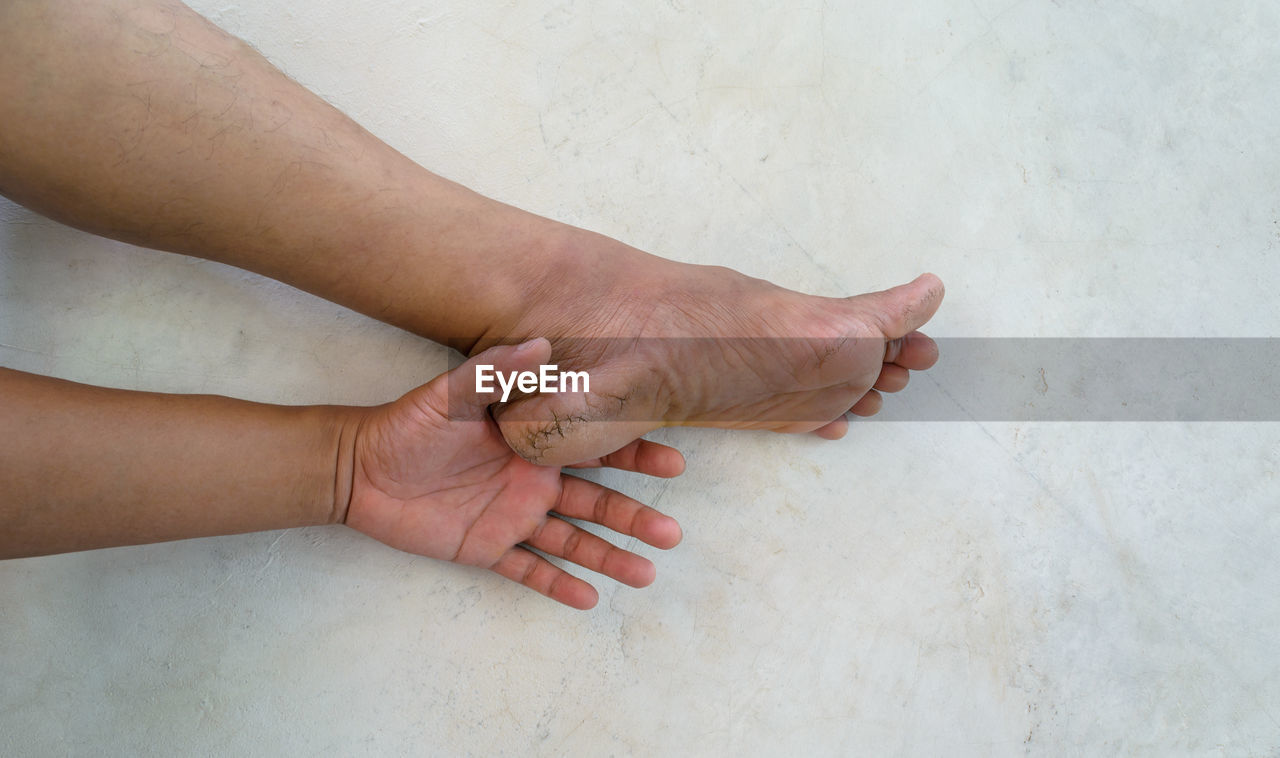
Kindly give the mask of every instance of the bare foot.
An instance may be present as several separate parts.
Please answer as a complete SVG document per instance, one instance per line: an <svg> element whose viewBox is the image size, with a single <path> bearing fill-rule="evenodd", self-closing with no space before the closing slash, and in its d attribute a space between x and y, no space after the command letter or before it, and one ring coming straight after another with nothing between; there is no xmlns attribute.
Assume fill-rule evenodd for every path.
<svg viewBox="0 0 1280 758"><path fill-rule="evenodd" d="M815 433L836 440L847 432L846 412L868 417L882 407L881 392L895 392L906 387L910 371L930 368L938 357L935 343L917 330L932 317L944 297L942 281L929 273L893 289L845 298L824 298L794 292L725 268L680 264L649 256L610 239L591 235L592 251L579 256L582 267L593 267L595 275L564 271L549 274L586 283L580 291L524 315L503 334L477 345L547 336L553 346L553 360L560 369L589 372L590 393L527 395L498 408L496 415L505 438L514 450L533 463L560 465L598 458L663 425L692 425Z"/></svg>

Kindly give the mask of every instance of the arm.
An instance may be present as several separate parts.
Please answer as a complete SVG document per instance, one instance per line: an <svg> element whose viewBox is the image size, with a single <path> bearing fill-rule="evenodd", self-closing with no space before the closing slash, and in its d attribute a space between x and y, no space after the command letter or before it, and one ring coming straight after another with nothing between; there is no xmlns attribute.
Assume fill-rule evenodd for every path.
<svg viewBox="0 0 1280 758"><path fill-rule="evenodd" d="M221 397L169 395L105 389L0 369L0 545L0 559L102 547L317 524L343 523L399 549L426 556L486 568L570 606L589 609L597 600L594 588L544 558L559 557L633 586L645 586L655 578L653 564L565 520L589 521L667 549L681 539L675 521L611 489L524 461L507 446L487 409L497 396L473 392L475 364L485 362L506 370L533 370L550 358L550 344L540 339L520 347L496 347L394 402L373 408L269 406ZM684 469L679 452L652 442L635 441L613 454L582 465L611 467L658 476L675 476Z"/></svg>
<svg viewBox="0 0 1280 758"><path fill-rule="evenodd" d="M351 440L343 435L349 411L335 407L279 407L211 396L157 394L100 388L0 368L0 522L5 525L0 542L0 559L185 538L327 523L335 521L335 494L350 486L335 473L350 469Z"/></svg>

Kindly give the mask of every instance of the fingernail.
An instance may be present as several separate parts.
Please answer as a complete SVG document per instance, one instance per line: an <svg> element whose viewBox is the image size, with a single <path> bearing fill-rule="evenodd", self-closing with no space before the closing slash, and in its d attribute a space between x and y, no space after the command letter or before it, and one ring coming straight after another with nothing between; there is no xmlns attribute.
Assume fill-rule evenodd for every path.
<svg viewBox="0 0 1280 758"><path fill-rule="evenodd" d="M516 354L522 354L530 351L535 344L539 341L539 338L534 338L518 345L515 351Z"/></svg>

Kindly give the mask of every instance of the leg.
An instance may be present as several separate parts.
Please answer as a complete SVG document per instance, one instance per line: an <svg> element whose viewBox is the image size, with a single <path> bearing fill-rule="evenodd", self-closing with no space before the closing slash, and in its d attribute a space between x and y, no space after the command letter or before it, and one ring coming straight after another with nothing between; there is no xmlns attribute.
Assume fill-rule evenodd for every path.
<svg viewBox="0 0 1280 758"><path fill-rule="evenodd" d="M608 239L505 206L427 172L275 69L253 50L173 0L18 0L0 5L0 192L68 224L136 244L213 259L259 272L471 353L496 341L552 337L558 363L599 372L602 392L581 407L561 409L580 422L565 424L551 418L552 400L531 400L508 408L503 418L506 437L523 455L550 464L601 456L660 424L752 425L838 436L844 410L874 411L873 385L890 390L904 381L903 369L928 368L934 348L921 336L886 351L886 341L905 337L936 310L943 290L932 276L884 293L843 300L808 297L723 269L673 263ZM791 348L755 347L740 355L722 345L692 352L674 338L784 338ZM620 346L587 350L583 338L654 338L642 364L625 357Z"/></svg>

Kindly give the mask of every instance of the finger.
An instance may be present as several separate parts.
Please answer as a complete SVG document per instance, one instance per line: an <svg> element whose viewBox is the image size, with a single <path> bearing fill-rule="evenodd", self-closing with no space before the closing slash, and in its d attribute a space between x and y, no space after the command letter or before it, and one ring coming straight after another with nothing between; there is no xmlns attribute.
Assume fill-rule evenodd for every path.
<svg viewBox="0 0 1280 758"><path fill-rule="evenodd" d="M935 275L926 273L909 283L881 291L858 296L872 305L872 312L879 321L879 325L885 337L892 339L900 338L920 328L934 315L942 301L944 294L943 284Z"/></svg>
<svg viewBox="0 0 1280 758"><path fill-rule="evenodd" d="M912 332L904 337L887 341L884 362L896 364L911 370L924 370L933 366L938 358L938 348L935 342L925 334L918 332Z"/></svg>
<svg viewBox="0 0 1280 758"><path fill-rule="evenodd" d="M652 583L656 574L655 566L647 559L618 547L602 538L559 518L549 517L525 543L546 554L567 560L588 569L633 587L645 587Z"/></svg>
<svg viewBox="0 0 1280 758"><path fill-rule="evenodd" d="M868 417L873 415L880 411L884 402L879 392L873 389L868 391L865 395L856 402L849 412L857 416Z"/></svg>
<svg viewBox="0 0 1280 758"><path fill-rule="evenodd" d="M897 392L905 388L909 382L910 372L899 365L887 363L882 366L880 373L872 388L883 392Z"/></svg>
<svg viewBox="0 0 1280 758"><path fill-rule="evenodd" d="M553 511L559 515L600 524L618 533L633 536L650 545L663 549L672 548L681 541L681 530L676 520L616 491L586 480L565 476L563 480L561 498Z"/></svg>
<svg viewBox="0 0 1280 758"><path fill-rule="evenodd" d="M598 601L598 594L591 585L555 566L545 559L526 549L516 546L507 551L490 569L502 576L532 589L556 601L577 609L586 610L594 607Z"/></svg>
<svg viewBox="0 0 1280 758"><path fill-rule="evenodd" d="M542 337L517 345L503 345L492 347L473 357L447 374L448 386L449 414L451 418L475 416L489 405L502 400L502 390L496 374L510 375L516 372L535 370L550 359L551 349L550 342Z"/></svg>
<svg viewBox="0 0 1280 758"><path fill-rule="evenodd" d="M849 423L847 418L843 413L840 417L813 432L818 437L829 440L837 440L842 438L848 433Z"/></svg>
<svg viewBox="0 0 1280 758"><path fill-rule="evenodd" d="M670 478L682 474L685 469L685 460L680 451L672 447L643 439L639 439L610 454L569 466L569 468L591 468L606 467L635 472L657 477Z"/></svg>

